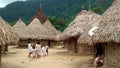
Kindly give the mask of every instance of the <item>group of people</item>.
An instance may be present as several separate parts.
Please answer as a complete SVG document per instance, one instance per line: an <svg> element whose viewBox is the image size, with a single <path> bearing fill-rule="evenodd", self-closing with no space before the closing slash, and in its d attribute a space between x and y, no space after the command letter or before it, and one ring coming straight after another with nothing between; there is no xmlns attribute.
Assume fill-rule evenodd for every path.
<svg viewBox="0 0 120 68"><path fill-rule="evenodd" d="M48 50L49 46L46 44L41 45L40 42L34 43L28 42L28 48L29 52L28 57L30 58L32 54L33 59L43 57L47 55L48 55Z"/></svg>

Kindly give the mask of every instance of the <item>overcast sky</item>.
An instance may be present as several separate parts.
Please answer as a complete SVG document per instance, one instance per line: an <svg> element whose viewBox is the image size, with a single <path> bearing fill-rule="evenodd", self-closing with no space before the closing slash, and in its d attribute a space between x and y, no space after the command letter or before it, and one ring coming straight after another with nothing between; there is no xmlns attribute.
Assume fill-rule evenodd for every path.
<svg viewBox="0 0 120 68"><path fill-rule="evenodd" d="M15 1L26 1L24 0L0 0L0 7L5 7L6 5Z"/></svg>

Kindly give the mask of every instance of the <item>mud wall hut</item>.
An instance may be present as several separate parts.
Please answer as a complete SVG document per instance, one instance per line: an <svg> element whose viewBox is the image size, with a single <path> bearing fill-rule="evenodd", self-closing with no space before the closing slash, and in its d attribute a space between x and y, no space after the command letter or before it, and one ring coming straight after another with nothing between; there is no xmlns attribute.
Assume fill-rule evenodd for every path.
<svg viewBox="0 0 120 68"><path fill-rule="evenodd" d="M18 45L21 46L26 46L28 44L26 44L28 41L28 39L26 35L27 35L27 33L26 26L27 28L26 24L22 21L23 20L19 18L19 19L16 23L12 28L13 31L17 34L18 34L18 35L20 39Z"/></svg>
<svg viewBox="0 0 120 68"><path fill-rule="evenodd" d="M68 51L73 51L79 54L91 54L91 48L91 47L85 44L81 44L77 43L77 42L79 38L79 36L80 38L82 34L83 36L85 32L95 23L99 23L99 21L101 18L101 16L97 14L96 14L90 10L89 11L83 10L76 16L76 17L72 22L66 30L65 28L65 30L61 36L62 37L60 38L67 39L67 42L65 43L71 43L71 45L73 47L69 47L70 45L68 45L68 50L69 48L70 50ZM72 43L68 41L70 41L75 41ZM72 50L75 49L77 50ZM90 53L88 53L89 51Z"/></svg>
<svg viewBox="0 0 120 68"><path fill-rule="evenodd" d="M53 46L60 45L60 42L57 41L57 36L59 33L51 23L48 19L47 19L43 25L44 27L47 31L48 38L45 40L48 40L48 44L49 46Z"/></svg>
<svg viewBox="0 0 120 68"><path fill-rule="evenodd" d="M9 43L6 43L2 48L2 52L8 52L8 45L17 45L18 44L19 38L17 34L13 31L12 31L11 27L12 29L11 25L4 20L3 21L2 17L0 17L0 27L4 28L2 29L6 36L6 38Z"/></svg>
<svg viewBox="0 0 120 68"><path fill-rule="evenodd" d="M40 42L42 44L47 44L49 42L44 39L46 39L48 35L46 35L47 33L47 31L43 26L39 20L40 19L34 18L32 22L28 25L26 29L28 34L27 35L28 39L31 39L31 42Z"/></svg>
<svg viewBox="0 0 120 68"><path fill-rule="evenodd" d="M102 46L106 47L105 48L105 52L104 50L105 54L105 64L106 64L112 68L120 68L120 0L115 0L111 6L107 9L103 15L102 20L99 25L98 27L100 28L94 32L96 33L92 36L94 43L102 43Z"/></svg>

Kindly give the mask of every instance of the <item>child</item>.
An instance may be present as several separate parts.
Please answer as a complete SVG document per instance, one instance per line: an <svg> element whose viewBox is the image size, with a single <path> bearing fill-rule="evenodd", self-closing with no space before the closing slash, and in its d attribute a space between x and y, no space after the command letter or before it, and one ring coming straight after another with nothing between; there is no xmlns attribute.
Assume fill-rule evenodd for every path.
<svg viewBox="0 0 120 68"><path fill-rule="evenodd" d="M46 44L45 48L46 46L46 55L48 55L48 50L49 46Z"/></svg>
<svg viewBox="0 0 120 68"><path fill-rule="evenodd" d="M42 48L41 52L42 50L42 54L41 54L43 57L46 56L46 50L45 43L42 47Z"/></svg>
<svg viewBox="0 0 120 68"><path fill-rule="evenodd" d="M33 50L30 40L28 43L28 48L29 52L28 57L30 58Z"/></svg>
<svg viewBox="0 0 120 68"><path fill-rule="evenodd" d="M32 46L33 50L33 59L35 59L37 54L36 55L36 50L38 49L35 48L36 46L35 42Z"/></svg>
<svg viewBox="0 0 120 68"><path fill-rule="evenodd" d="M41 46L39 42L37 42L36 46L36 50L37 58L40 58L41 56L40 57L41 53Z"/></svg>

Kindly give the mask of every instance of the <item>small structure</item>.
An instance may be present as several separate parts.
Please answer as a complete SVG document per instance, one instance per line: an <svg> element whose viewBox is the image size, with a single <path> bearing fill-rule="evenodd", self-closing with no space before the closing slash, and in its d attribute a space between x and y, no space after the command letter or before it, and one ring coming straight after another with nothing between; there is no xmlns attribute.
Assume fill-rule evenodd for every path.
<svg viewBox="0 0 120 68"><path fill-rule="evenodd" d="M28 25L26 29L28 34L27 35L28 39L29 39L33 42L39 42L37 41L41 42L41 44L47 43L49 42L43 39L47 39L48 34L47 36L46 33L47 35L47 31L43 26L39 20L40 19L34 18L32 22Z"/></svg>
<svg viewBox="0 0 120 68"><path fill-rule="evenodd" d="M46 29L48 34L48 38L45 40L48 40L48 45L51 46L55 46L59 44L59 42L57 42L57 38L56 37L59 33L54 27L48 19L47 19L43 25L45 29Z"/></svg>
<svg viewBox="0 0 120 68"><path fill-rule="evenodd" d="M27 27L25 23L19 18L19 19L16 23L12 28L13 31L17 34L18 34L19 38L20 38L19 43L18 45L21 46L26 46L27 38L26 34L27 35L26 27Z"/></svg>
<svg viewBox="0 0 120 68"><path fill-rule="evenodd" d="M4 52L8 52L8 45L14 45L18 44L19 38L17 34L13 31L12 30L11 28L13 28L9 25L11 24L9 24L5 21L1 18L3 17L0 17L0 27L2 27L4 32L6 36L6 40L7 39L9 43L6 43L2 48L3 53Z"/></svg>
<svg viewBox="0 0 120 68"><path fill-rule="evenodd" d="M82 34L83 36L85 32L88 31L89 28L95 23L99 23L100 19L101 21L101 16L95 13L90 10L89 11L83 10L76 16L76 17L72 22L66 30L65 28L65 30L61 36L61 39L67 40L63 43L67 44L66 48L67 47L68 47L68 51L73 52L80 54L91 54L91 47L87 45L83 44L78 44L77 42L79 38L79 36L80 38Z"/></svg>

